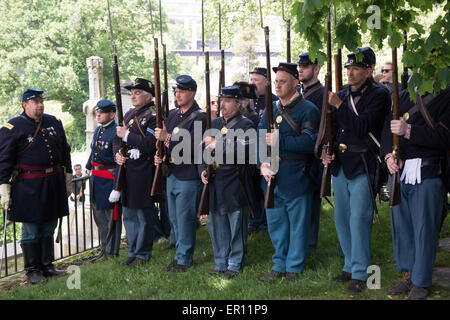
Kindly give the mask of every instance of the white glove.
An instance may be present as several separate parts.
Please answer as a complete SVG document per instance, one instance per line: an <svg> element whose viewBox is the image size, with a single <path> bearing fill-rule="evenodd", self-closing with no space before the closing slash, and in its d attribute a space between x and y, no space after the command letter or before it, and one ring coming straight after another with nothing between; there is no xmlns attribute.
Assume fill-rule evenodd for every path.
<svg viewBox="0 0 450 320"><path fill-rule="evenodd" d="M0 190L1 204L3 208L3 210L7 211L10 205L11 195L11 185L9 184L1 184L0 186Z"/></svg>
<svg viewBox="0 0 450 320"><path fill-rule="evenodd" d="M71 192L72 182L73 177L71 173L65 173L65 177L66 187L67 195L69 196Z"/></svg>
<svg viewBox="0 0 450 320"><path fill-rule="evenodd" d="M108 199L110 201L108 202L114 203L118 201L119 201L121 194L121 192L120 191L112 190L112 191Z"/></svg>
<svg viewBox="0 0 450 320"><path fill-rule="evenodd" d="M413 159L409 159L405 161L405 164L403 172L400 180L403 181L404 179L404 183L407 184L415 185L417 181L417 183L421 183L421 158L417 158Z"/></svg>
<svg viewBox="0 0 450 320"><path fill-rule="evenodd" d="M139 149L135 148L128 151L128 152L130 155L130 159L134 159L135 160L139 159L140 155L140 153Z"/></svg>

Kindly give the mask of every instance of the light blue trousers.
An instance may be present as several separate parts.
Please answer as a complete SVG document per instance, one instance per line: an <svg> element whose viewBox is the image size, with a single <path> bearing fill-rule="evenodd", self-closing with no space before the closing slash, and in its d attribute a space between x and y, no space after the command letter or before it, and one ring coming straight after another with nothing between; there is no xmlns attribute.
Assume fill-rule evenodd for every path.
<svg viewBox="0 0 450 320"><path fill-rule="evenodd" d="M371 252L371 233L373 221L373 212L374 210L367 178L365 174L361 174L352 179L347 179L344 174L342 167L337 176L333 176L333 184L335 207L335 225L341 247L344 254L344 264L343 271L353 274L351 278L366 281L367 279L367 269L369 265Z"/></svg>
<svg viewBox="0 0 450 320"><path fill-rule="evenodd" d="M442 217L442 209L446 198L446 194L444 186L440 178L424 179L421 184L411 185L400 182L401 203L391 209L391 222L393 247L397 270L401 272L407 271L411 273L411 280L414 285L421 287L430 287L432 283L432 273L438 244L440 224Z"/></svg>
<svg viewBox="0 0 450 320"><path fill-rule="evenodd" d="M203 183L199 179L191 180L178 180L172 173L167 179L167 195L169 216L175 236L176 242L176 252L175 259L180 265L191 266L193 262L193 256L196 238L197 220L197 211L203 187Z"/></svg>
<svg viewBox="0 0 450 320"><path fill-rule="evenodd" d="M312 192L306 193L299 197L290 199L284 197L278 192L278 188L274 189L274 208L270 209L266 209L269 234L273 244L275 252L272 258L274 265L272 269L281 273L289 272L300 273L303 269L306 261L308 242L308 233L311 222L311 216L313 196Z"/></svg>
<svg viewBox="0 0 450 320"><path fill-rule="evenodd" d="M208 219L208 228L210 235L214 254L215 270L223 271L230 270L237 272L241 271L244 266L244 261L248 224L248 218L249 214L247 208L241 208L233 212L223 215L216 212L210 212Z"/></svg>

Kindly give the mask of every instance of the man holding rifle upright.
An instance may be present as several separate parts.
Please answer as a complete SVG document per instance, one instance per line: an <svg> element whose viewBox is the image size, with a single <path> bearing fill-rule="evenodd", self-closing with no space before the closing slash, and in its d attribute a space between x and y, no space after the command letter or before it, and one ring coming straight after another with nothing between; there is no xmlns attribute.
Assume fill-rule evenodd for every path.
<svg viewBox="0 0 450 320"><path fill-rule="evenodd" d="M402 273L402 280L389 290L389 294L395 295L409 293L409 300L423 300L429 295L429 288L432 284L432 275L442 221L447 211L446 202L449 190L448 171L448 152L450 148L450 89L448 87L439 94L435 96L429 93L420 96L416 93L416 102L411 101L409 92L405 89L399 96L399 120L392 120L392 116L388 117L383 129L381 153L385 160L391 175L398 171L400 175L399 191L400 195L400 203L391 208L392 241L397 271ZM393 159L393 134L400 136L400 163L396 164Z"/></svg>
<svg viewBox="0 0 450 320"><path fill-rule="evenodd" d="M332 155L322 154L322 161L325 166L331 163L331 172L333 176L333 183L335 206L335 221L338 238L344 254L345 261L342 273L330 280L334 282L350 282L347 292L351 294L359 294L365 286L370 258L370 245L373 214L375 205L372 186L376 166L377 144L379 140L384 120L390 109L391 102L389 93L371 80L371 73L375 58L373 51L367 49L348 54L345 66L347 70L348 84L337 94L330 92L328 101L333 108L333 121L335 125L334 144L338 149L333 151Z"/></svg>
<svg viewBox="0 0 450 320"><path fill-rule="evenodd" d="M266 209L269 234L276 253L272 257L274 265L269 273L259 279L263 281L284 277L288 281L295 280L302 271L306 261L308 241L308 232L311 221L313 194L315 187L309 176L314 176L318 180L319 167L317 162L306 172L305 168L308 162L313 158L314 148L320 121L320 114L317 107L312 103L306 100L295 90L299 82L298 77L297 64L281 62L278 67L272 68L276 74L275 83L276 93L280 100L273 103L273 114L279 128L266 135L266 142L268 146L279 146L279 169L277 173L272 171L268 162L264 162L260 165L261 173L267 181L272 178L272 183L275 183L274 196L274 208ZM259 124L259 129L267 129L266 112ZM260 149L267 146L259 146Z"/></svg>
<svg viewBox="0 0 450 320"><path fill-rule="evenodd" d="M131 102L135 108L130 109L124 116L124 126L116 126L117 136L113 143L115 159L118 165L126 165L126 176L125 185L121 197L123 220L127 236L129 248L128 259L123 263L130 267L146 263L151 258L152 252L154 226L156 217L154 210L154 202L150 195L155 168L153 163L153 159L156 149L155 145L156 141L154 131L156 124L156 118L152 113L154 89L152 82L142 78L136 78L133 84L124 87L131 91ZM118 151L120 147L120 140L126 142L128 154L123 155Z"/></svg>
<svg viewBox="0 0 450 320"><path fill-rule="evenodd" d="M193 255L195 246L197 223L197 211L202 191L202 183L195 162L194 156L200 146L195 146L195 124L199 125L200 130L197 134L202 134L205 127L206 116L195 100L197 84L193 78L188 75L181 75L176 78L175 96L179 108L171 110L165 122L163 129L156 128L156 138L164 142L166 159L169 163L168 168L168 175L166 184L169 216L175 235L176 245L176 253L174 259L168 264L163 267L164 270L174 272L185 272L193 263ZM187 144L184 140L189 135L191 151L185 149L172 153L179 143ZM184 162L184 152L192 151L188 160ZM155 155L155 164L160 163L164 160Z"/></svg>

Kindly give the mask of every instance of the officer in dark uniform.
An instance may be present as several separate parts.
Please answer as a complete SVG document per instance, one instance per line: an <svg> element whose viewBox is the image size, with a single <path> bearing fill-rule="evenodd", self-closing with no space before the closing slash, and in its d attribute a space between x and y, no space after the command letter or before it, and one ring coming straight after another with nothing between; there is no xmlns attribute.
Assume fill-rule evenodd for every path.
<svg viewBox="0 0 450 320"><path fill-rule="evenodd" d="M313 63L309 58L309 54L308 52L301 54L300 53L298 63L299 79L301 83L301 86L297 87L298 92L302 94L303 98L313 103L319 110L321 113L323 101L324 88L318 79L320 68L317 63L317 57ZM308 251L310 252L317 247L318 237L319 233L320 217L322 206L320 195L320 180L315 182L315 190L312 208L310 232L308 239ZM309 161L315 162L319 159L313 158Z"/></svg>
<svg viewBox="0 0 450 320"><path fill-rule="evenodd" d="M266 210L269 233L275 250L272 260L274 264L271 271L259 279L263 281L283 277L288 281L295 280L303 270L306 262L309 229L311 222L312 203L315 186L311 177L318 180L319 165L316 161L306 173L304 169L309 159L313 157L314 147L320 122L320 114L318 108L312 103L306 100L295 90L299 83L297 65L293 63L281 62L278 67L272 68L276 74L275 83L276 94L281 99L273 104L273 113L279 128L270 133L266 134L266 144L258 148L279 147L279 161L278 170L274 167L276 163L272 163L260 158L260 169L267 183L271 179L275 183L274 196L274 207ZM267 129L266 112L259 125L260 130ZM272 157L276 156L272 152ZM257 154L261 155L261 151Z"/></svg>
<svg viewBox="0 0 450 320"><path fill-rule="evenodd" d="M54 250L53 235L58 219L69 214L68 203L68 197L71 189L72 173L70 154L70 147L67 142L62 123L58 118L44 113L43 90L29 88L22 94L22 106L24 111L21 115L10 120L0 130L0 192L2 205L10 221L23 222L21 243L24 259L24 265L28 281L34 284L43 281L46 277L65 274L65 271L56 270L52 263L54 259Z"/></svg>
<svg viewBox="0 0 450 320"><path fill-rule="evenodd" d="M91 145L91 153L86 165L86 169L91 171L90 184L90 191L91 204L93 204L93 215L100 234L100 243L101 253L90 262L95 262L105 259L110 255L114 255L118 256L120 247L120 241L122 226L118 203L114 204L108 201L109 195L114 188L114 184L116 172L116 164L114 160L113 145L113 140L116 136L116 128L117 124L114 120L116 112L116 106L112 101L104 99L98 102L96 108L96 119L99 126L95 129ZM111 234L107 240L110 225L112 226ZM116 219L116 223L112 223L112 219Z"/></svg>
<svg viewBox="0 0 450 320"><path fill-rule="evenodd" d="M429 288L432 284L432 275L437 249L443 209L446 204L448 188L444 184L445 174L450 146L450 88L448 87L436 96L427 93L421 96L417 94L415 103L410 100L410 96L407 90L402 91L399 98L399 113L402 117L398 120L392 120L392 116L388 117L383 130L381 153L384 157L391 174L400 170L400 203L391 208L392 239L397 271L403 273L403 278L399 283L389 290L389 294L398 294L409 293L409 299L415 300L424 299L429 295ZM400 167L393 162L392 153L393 138L391 132L400 136Z"/></svg>
<svg viewBox="0 0 450 320"><path fill-rule="evenodd" d="M216 160L214 178L208 182L206 175L206 165L201 166L201 174L203 183L210 183L209 194L209 200L210 212L208 220L208 227L211 238L216 266L212 274L222 274L227 279L233 278L243 269L246 244L248 219L251 206L255 203L254 189L252 178L253 171L250 165L250 150L255 147L256 135L253 122L239 113L242 99L241 90L236 85L222 88L220 96L222 117L214 119L211 124L211 128L216 130L216 136L205 138L205 147L213 152ZM242 133L235 133L239 128ZM221 148L217 148L219 143Z"/></svg>
<svg viewBox="0 0 450 320"><path fill-rule="evenodd" d="M322 155L323 165L331 164L331 172L333 176L333 183L335 206L335 220L337 233L345 258L345 262L342 273L331 280L345 282L351 280L347 292L353 294L360 293L365 286L370 258L370 246L372 222L374 209L373 186L374 174L376 170L379 144L383 122L390 109L391 102L389 94L386 90L372 80L371 73L375 55L371 49L362 51L362 60L358 60L358 56L353 53L348 54L348 59L345 64L349 83L337 95L330 91L329 104L335 107L333 111L333 124L335 124L334 143L337 148L332 156Z"/></svg>
<svg viewBox="0 0 450 320"><path fill-rule="evenodd" d="M255 84L257 93L257 99L254 100L255 110L261 118L263 114L265 109L265 88L267 81L267 69L263 67L255 67L250 73L250 77L249 84ZM278 97L272 93L272 101L278 100Z"/></svg>
<svg viewBox="0 0 450 320"><path fill-rule="evenodd" d="M156 138L164 142L166 159L168 163L168 174L166 186L169 216L175 235L176 245L176 252L174 260L162 268L167 271L178 272L185 272L193 263L193 255L195 246L197 223L197 212L202 190L202 184L196 164L201 164L201 143L203 132L205 128L206 114L199 106L195 100L197 85L194 79L188 75L181 75L176 78L175 92L178 109L170 110L163 129L156 128ZM164 160L155 156L155 163L160 163Z"/></svg>
<svg viewBox="0 0 450 320"><path fill-rule="evenodd" d="M142 78L136 78L134 83L124 87L131 91L131 102L135 108L130 109L124 116L124 126L116 126L117 136L114 142L115 161L120 165L125 165L126 171L125 187L120 195L123 213L123 221L126 231L129 248L128 259L123 263L131 267L145 263L151 258L152 252L154 226L156 217L153 200L150 195L155 170L153 159L156 149L154 131L156 124L156 119L151 110L154 105L153 101L154 87L150 81ZM120 140L126 142L128 154L123 155L119 152ZM118 202L117 191L113 190L110 196L110 202Z"/></svg>

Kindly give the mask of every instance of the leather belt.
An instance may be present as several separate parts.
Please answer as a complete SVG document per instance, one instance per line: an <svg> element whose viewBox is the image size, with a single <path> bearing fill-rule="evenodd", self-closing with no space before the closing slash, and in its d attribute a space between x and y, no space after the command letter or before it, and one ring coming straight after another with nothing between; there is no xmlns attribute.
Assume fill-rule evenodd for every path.
<svg viewBox="0 0 450 320"><path fill-rule="evenodd" d="M362 145L348 145L341 143L338 146L338 150L342 152L357 152L361 153L369 151L368 150L368 148L366 146Z"/></svg>
<svg viewBox="0 0 450 320"><path fill-rule="evenodd" d="M421 167L432 166L440 165L441 158L422 158Z"/></svg>
<svg viewBox="0 0 450 320"><path fill-rule="evenodd" d="M115 169L116 166L114 165L105 165L103 166L93 166L93 170L100 171L100 170L104 170Z"/></svg>
<svg viewBox="0 0 450 320"><path fill-rule="evenodd" d="M223 164L219 164L215 163L213 165L214 169L219 169L217 168L226 169L233 168L237 168L240 166L238 165Z"/></svg>
<svg viewBox="0 0 450 320"><path fill-rule="evenodd" d="M20 168L19 169L19 174L21 175L26 174L24 175L35 174L50 174L56 172L62 168L58 165L53 167L48 167L44 169L36 170L24 170Z"/></svg>

